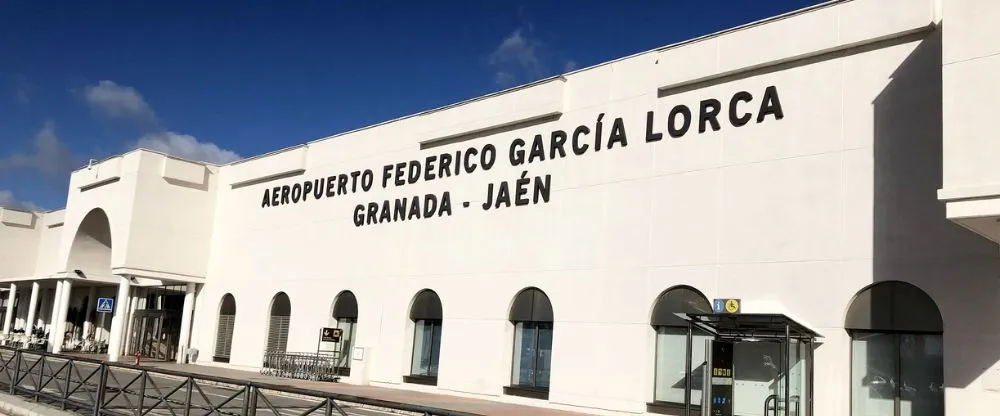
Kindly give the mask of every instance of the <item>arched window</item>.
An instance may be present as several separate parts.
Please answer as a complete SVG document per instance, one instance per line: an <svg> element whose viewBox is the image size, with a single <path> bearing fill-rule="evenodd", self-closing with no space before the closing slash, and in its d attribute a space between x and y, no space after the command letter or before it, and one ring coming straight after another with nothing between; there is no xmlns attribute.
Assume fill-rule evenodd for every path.
<svg viewBox="0 0 1000 416"><path fill-rule="evenodd" d="M845 325L851 336L851 380L852 416L880 415L899 416L919 415L924 416L944 416L943 355L943 322L935 302L922 290L908 283L893 281L875 283L861 291L855 297L848 310Z"/></svg>
<svg viewBox="0 0 1000 416"><path fill-rule="evenodd" d="M436 385L440 352L442 321L442 305L438 296L433 290L425 289L416 294L410 310L410 318L414 323L414 334L410 375L404 378L405 382Z"/></svg>
<svg viewBox="0 0 1000 416"><path fill-rule="evenodd" d="M358 314L358 305L355 295L350 291L343 291L337 296L333 306L331 317L335 322L335 327L341 329L342 333L340 343L337 348L338 353L337 360L337 369L339 375L346 376L350 376L351 355L353 347L353 339L355 339Z"/></svg>
<svg viewBox="0 0 1000 416"><path fill-rule="evenodd" d="M236 310L235 300L232 294L227 293L222 299L220 303L217 332L213 361L229 363L230 358L234 329Z"/></svg>
<svg viewBox="0 0 1000 416"><path fill-rule="evenodd" d="M656 333L654 396L654 404L669 404L684 405L690 390L689 401L694 406L701 405L702 367L705 363L705 340L713 338L710 334L697 330L691 330L691 344L687 343L690 325L676 313L712 313L711 305L704 295L694 288L686 286L677 286L664 291L659 295L654 304L650 323ZM691 374L686 371L689 358L691 365Z"/></svg>
<svg viewBox="0 0 1000 416"><path fill-rule="evenodd" d="M543 399L548 399L552 352L553 328L553 310L547 294L536 288L526 288L516 295L509 314L509 320L514 326L513 358L511 376L511 385L503 390L507 394Z"/></svg>
<svg viewBox="0 0 1000 416"><path fill-rule="evenodd" d="M283 292L279 292L273 299L271 304L266 349L267 352L286 352L289 329L291 308L288 296Z"/></svg>

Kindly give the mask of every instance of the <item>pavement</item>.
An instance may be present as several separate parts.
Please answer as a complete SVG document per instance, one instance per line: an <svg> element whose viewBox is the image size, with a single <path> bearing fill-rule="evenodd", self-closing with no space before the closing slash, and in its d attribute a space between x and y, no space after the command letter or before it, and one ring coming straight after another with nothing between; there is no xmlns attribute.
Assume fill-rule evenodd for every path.
<svg viewBox="0 0 1000 416"><path fill-rule="evenodd" d="M143 362L141 367L196 376L189 394L186 384L187 378L153 372L142 378L140 371L132 368L110 367L105 391L106 409L109 413L132 416L140 406L147 415L169 416L218 413L222 415L241 416L245 405L256 409L256 415L267 416L325 414L326 399L259 389L254 407L254 397L246 404L245 383L253 382L318 393L330 393L442 409L474 415L520 416L525 415L550 416L572 416L581 414L457 396L369 386L279 378L246 371L218 367L166 362ZM63 367L67 360L49 358L36 362L41 357L27 352L23 357L22 372L33 366L30 377L24 378L19 385L19 395L24 396L38 391L55 397L67 397L79 407L67 409L78 414L90 414L96 399L100 373L98 364L78 360L69 368ZM372 416L422 414L340 400L331 402L331 415ZM10 383L10 374L0 370L0 387L6 392ZM0 350L0 359L4 364L14 355L11 350ZM202 376L232 380L234 382L214 382L196 378ZM184 406L190 393L191 412L186 414ZM10 413L11 416L52 416L44 415ZM52 382L51 374L61 375Z"/></svg>

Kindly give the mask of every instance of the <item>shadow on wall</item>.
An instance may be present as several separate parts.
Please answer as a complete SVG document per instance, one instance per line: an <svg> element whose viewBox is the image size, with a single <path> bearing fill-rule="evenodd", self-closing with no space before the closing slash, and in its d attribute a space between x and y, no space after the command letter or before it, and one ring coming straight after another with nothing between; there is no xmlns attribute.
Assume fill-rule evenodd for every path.
<svg viewBox="0 0 1000 416"><path fill-rule="evenodd" d="M95 208L88 213L80 223L76 232L67 261L67 270L79 269L91 274L107 276L111 276L111 258L112 236L108 217L103 209Z"/></svg>
<svg viewBox="0 0 1000 416"><path fill-rule="evenodd" d="M996 244L947 220L944 204L936 199L942 180L942 55L941 29L926 38L893 74L889 84L874 100L874 253L873 276L875 282L898 280L916 285L933 298L940 310L944 323L945 387L966 388L1000 359L1000 279L1000 252ZM873 305L873 317L878 314L879 306Z"/></svg>

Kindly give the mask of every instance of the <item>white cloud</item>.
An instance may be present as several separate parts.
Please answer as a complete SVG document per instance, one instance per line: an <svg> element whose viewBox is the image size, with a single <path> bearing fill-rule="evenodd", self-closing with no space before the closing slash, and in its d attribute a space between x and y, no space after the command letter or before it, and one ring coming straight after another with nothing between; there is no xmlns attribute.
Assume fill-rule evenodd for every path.
<svg viewBox="0 0 1000 416"><path fill-rule="evenodd" d="M106 117L128 120L149 126L157 125L157 118L152 108L141 95L134 88L117 84L108 80L102 80L98 84L85 87L84 96L89 106Z"/></svg>
<svg viewBox="0 0 1000 416"><path fill-rule="evenodd" d="M157 133L147 134L138 140L134 146L165 153L184 159L219 164L224 164L241 159L240 155L230 150L223 149L213 143L207 142L200 142L193 136L168 131Z"/></svg>
<svg viewBox="0 0 1000 416"><path fill-rule="evenodd" d="M0 208L6 208L29 211L43 211L38 206L30 202L22 201L17 200L11 191L7 190L0 190Z"/></svg>
<svg viewBox="0 0 1000 416"><path fill-rule="evenodd" d="M523 82L529 82L553 75L549 68L553 66L558 67L559 60L552 55L558 55L538 39L532 36L532 26L528 23L525 28L518 28L502 39L499 45L490 53L487 63L495 70L494 80L497 84L508 86ZM570 71L578 67L574 60L564 60L563 71Z"/></svg>
<svg viewBox="0 0 1000 416"><path fill-rule="evenodd" d="M545 67L538 55L538 50L541 46L541 43L523 34L522 29L518 28L500 42L500 44L489 57L489 61L491 65L500 66L508 66L513 64L520 68L531 76L540 77L545 71Z"/></svg>
<svg viewBox="0 0 1000 416"><path fill-rule="evenodd" d="M107 117L127 120L137 123L143 133L139 139L133 144L132 148L143 148L194 161L222 164L241 159L240 155L231 150L223 149L211 142L202 142L191 135L170 131L160 124L157 116L152 107L137 90L129 86L121 85L109 80L104 80L95 85L86 87L83 93L90 107Z"/></svg>
<svg viewBox="0 0 1000 416"><path fill-rule="evenodd" d="M35 136L34 141L34 153L16 153L0 158L0 173L11 170L35 170L51 178L62 178L78 167L79 159L75 157L66 145L55 135L54 124L49 120Z"/></svg>

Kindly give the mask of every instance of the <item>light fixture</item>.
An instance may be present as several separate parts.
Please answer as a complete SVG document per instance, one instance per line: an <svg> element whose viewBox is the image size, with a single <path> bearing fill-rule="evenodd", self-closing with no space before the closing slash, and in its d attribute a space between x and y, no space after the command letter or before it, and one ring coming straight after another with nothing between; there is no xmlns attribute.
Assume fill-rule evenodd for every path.
<svg viewBox="0 0 1000 416"><path fill-rule="evenodd" d="M78 277L86 279L86 276L83 271L79 269L75 269L74 272Z"/></svg>

